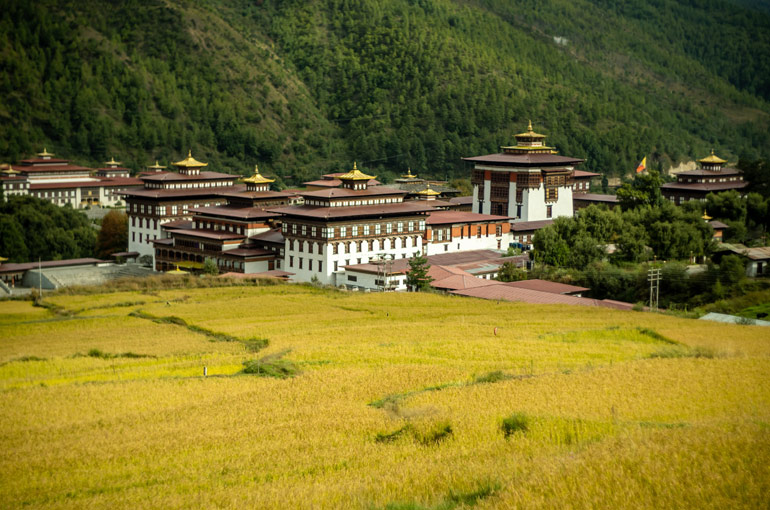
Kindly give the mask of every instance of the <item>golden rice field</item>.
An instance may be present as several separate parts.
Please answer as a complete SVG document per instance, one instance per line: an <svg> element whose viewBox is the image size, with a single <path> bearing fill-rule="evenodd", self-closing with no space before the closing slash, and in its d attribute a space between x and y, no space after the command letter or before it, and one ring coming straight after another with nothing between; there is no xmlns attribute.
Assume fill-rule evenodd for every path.
<svg viewBox="0 0 770 510"><path fill-rule="evenodd" d="M770 328L719 324L647 313L575 307L529 305L420 294L360 294L285 285L48 297L49 310L21 301L0 301L0 508L358 508L362 509L545 508L767 508L770 491ZM241 373L245 361L263 358L258 368L278 359L299 369L293 377L277 378ZM268 339L269 345L257 353L247 339Z"/></svg>

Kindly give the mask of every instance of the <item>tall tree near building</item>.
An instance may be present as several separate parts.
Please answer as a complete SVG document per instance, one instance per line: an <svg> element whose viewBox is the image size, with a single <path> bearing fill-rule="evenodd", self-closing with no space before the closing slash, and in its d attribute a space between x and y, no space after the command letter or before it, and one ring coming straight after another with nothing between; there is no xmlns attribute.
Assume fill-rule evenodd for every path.
<svg viewBox="0 0 770 510"><path fill-rule="evenodd" d="M419 252L415 252L413 256L408 260L409 269L406 274L406 284L410 291L422 291L428 288L433 278L428 275L429 265L426 257Z"/></svg>
<svg viewBox="0 0 770 510"><path fill-rule="evenodd" d="M101 258L107 258L113 253L126 251L128 243L128 219L126 213L112 209L102 220L102 224L97 239L97 256Z"/></svg>

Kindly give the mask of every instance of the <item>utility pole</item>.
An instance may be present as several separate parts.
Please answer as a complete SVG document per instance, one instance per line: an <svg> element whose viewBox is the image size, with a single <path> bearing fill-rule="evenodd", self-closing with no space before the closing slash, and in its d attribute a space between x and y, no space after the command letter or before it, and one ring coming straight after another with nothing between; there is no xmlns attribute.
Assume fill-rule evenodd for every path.
<svg viewBox="0 0 770 510"><path fill-rule="evenodd" d="M648 270L648 280L650 283L650 310L657 310L659 301L659 293L661 277L661 268L653 268Z"/></svg>

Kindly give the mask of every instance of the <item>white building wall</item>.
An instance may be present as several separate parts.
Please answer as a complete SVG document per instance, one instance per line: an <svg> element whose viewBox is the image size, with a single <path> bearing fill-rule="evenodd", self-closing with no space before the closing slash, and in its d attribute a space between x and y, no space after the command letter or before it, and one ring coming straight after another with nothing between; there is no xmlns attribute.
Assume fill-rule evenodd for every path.
<svg viewBox="0 0 770 510"><path fill-rule="evenodd" d="M552 214L554 218L563 216L572 217L574 213L573 204L573 190L571 186L558 187L558 201L553 204Z"/></svg>
<svg viewBox="0 0 770 510"><path fill-rule="evenodd" d="M427 255L436 255L446 253L460 252L478 250L507 250L509 244L513 239L511 233L505 233L498 237L494 232L490 235L482 234L482 238L477 238L476 236L460 238L456 237L448 242L431 242L427 244ZM473 225L471 230L475 229L475 225ZM500 243L500 248L498 248L498 240Z"/></svg>
<svg viewBox="0 0 770 510"><path fill-rule="evenodd" d="M154 228L152 219L137 217L135 221L135 226L132 226L132 221L129 216L129 238L128 251L137 251L141 256L146 255L154 256L154 249L151 240L163 237L161 233L161 223L159 220L157 228Z"/></svg>
<svg viewBox="0 0 770 510"><path fill-rule="evenodd" d="M244 273L259 273L264 272L269 270L269 261L265 260L258 261L244 262Z"/></svg>
<svg viewBox="0 0 770 510"><path fill-rule="evenodd" d="M378 276L374 274L354 271L350 270L343 273L337 283L337 285L344 285L349 288L367 291L377 291L382 289L376 283ZM406 275L392 275L388 277L388 284L392 286L395 291L403 291L407 290L406 283Z"/></svg>
<svg viewBox="0 0 770 510"><path fill-rule="evenodd" d="M516 196L517 186L516 182L509 182L508 201L508 216L514 218L516 217L517 209Z"/></svg>
<svg viewBox="0 0 770 510"><path fill-rule="evenodd" d="M472 212L478 213L482 212L480 211L479 196L479 186L477 185L473 185L473 193L472 198L473 196L472 207Z"/></svg>
<svg viewBox="0 0 770 510"><path fill-rule="evenodd" d="M357 252L355 242L350 242L350 253L346 250L343 254L343 245L340 241L337 254L333 253L331 243L323 243L322 255L317 253L317 243L312 253L308 252L308 242L304 240L303 252L298 251L297 240L293 251L289 249L290 244L288 238L285 243L283 270L296 274L291 279L300 282L310 282L314 275L321 283L337 285L344 284L343 266L369 262L373 258L382 254L386 254L396 259L412 257L415 252L422 252L423 246L423 238L421 234L413 233L407 237L407 242L402 245L400 238L396 238L394 243L387 239L376 239L372 250L368 251L368 245L366 241L362 242L362 252ZM303 258L303 268L299 268L299 257ZM322 270L318 272L318 261L322 261ZM335 261L338 268L335 273L334 268ZM293 265L289 264L293 256Z"/></svg>
<svg viewBox="0 0 770 510"><path fill-rule="evenodd" d="M490 214L491 210L491 180L484 180L484 199L482 211L483 214Z"/></svg>

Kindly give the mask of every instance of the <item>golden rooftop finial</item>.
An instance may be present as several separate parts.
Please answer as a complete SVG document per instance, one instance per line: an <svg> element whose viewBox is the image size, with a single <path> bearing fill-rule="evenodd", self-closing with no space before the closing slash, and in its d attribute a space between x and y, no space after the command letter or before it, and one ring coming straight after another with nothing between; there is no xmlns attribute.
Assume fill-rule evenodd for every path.
<svg viewBox="0 0 770 510"><path fill-rule="evenodd" d="M528 131L531 132L533 131L533 129L531 120L530 118L528 125Z"/></svg>
<svg viewBox="0 0 770 510"><path fill-rule="evenodd" d="M252 177L244 179L243 182L255 184L271 183L275 181L275 179L269 179L261 175L258 168L258 165L255 165L254 175Z"/></svg>
<svg viewBox="0 0 770 510"><path fill-rule="evenodd" d="M366 175L356 168L358 163L354 162L353 169L347 173L339 176L339 179L344 180L368 180L373 179L377 176Z"/></svg>

